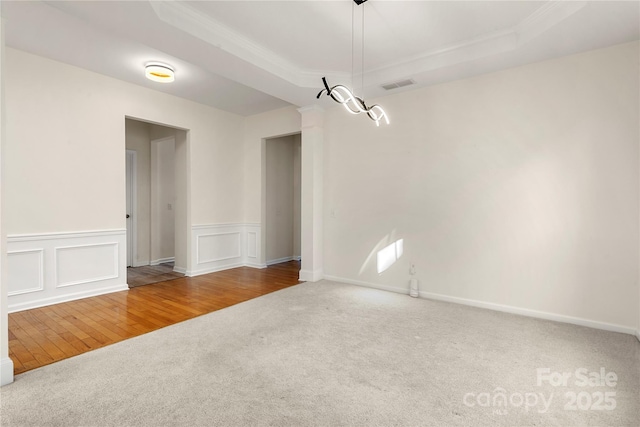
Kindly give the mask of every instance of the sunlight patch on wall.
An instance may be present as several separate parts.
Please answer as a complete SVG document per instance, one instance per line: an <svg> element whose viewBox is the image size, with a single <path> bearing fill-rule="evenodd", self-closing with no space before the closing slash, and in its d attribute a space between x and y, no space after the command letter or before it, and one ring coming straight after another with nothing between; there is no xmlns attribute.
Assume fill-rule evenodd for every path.
<svg viewBox="0 0 640 427"><path fill-rule="evenodd" d="M377 252L377 271L379 274L383 272L393 265L403 254L403 239L400 239L395 242L389 245L381 250Z"/></svg>

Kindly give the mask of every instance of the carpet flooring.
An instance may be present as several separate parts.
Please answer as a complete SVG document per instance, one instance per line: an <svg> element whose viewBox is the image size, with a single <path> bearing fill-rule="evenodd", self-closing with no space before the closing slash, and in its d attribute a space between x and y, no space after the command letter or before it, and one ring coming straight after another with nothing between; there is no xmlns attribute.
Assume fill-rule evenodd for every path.
<svg viewBox="0 0 640 427"><path fill-rule="evenodd" d="M1 388L1 426L505 426L640 426L640 342L632 336L423 299L365 288L323 281L318 283L305 283L16 376L15 383Z"/></svg>

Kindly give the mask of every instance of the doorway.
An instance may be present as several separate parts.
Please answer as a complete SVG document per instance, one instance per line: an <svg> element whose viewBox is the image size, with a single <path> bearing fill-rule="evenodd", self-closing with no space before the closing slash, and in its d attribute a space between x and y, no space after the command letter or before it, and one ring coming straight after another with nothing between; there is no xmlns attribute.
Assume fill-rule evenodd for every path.
<svg viewBox="0 0 640 427"><path fill-rule="evenodd" d="M185 196L177 197L186 182L186 156L181 155L186 152L187 131L171 127L129 118L125 118L127 164L127 283L132 287L183 277L186 266L187 253L186 200Z"/></svg>
<svg viewBox="0 0 640 427"><path fill-rule="evenodd" d="M265 260L267 266L301 260L301 133L280 137L267 139L265 149L265 192L266 196L265 241Z"/></svg>

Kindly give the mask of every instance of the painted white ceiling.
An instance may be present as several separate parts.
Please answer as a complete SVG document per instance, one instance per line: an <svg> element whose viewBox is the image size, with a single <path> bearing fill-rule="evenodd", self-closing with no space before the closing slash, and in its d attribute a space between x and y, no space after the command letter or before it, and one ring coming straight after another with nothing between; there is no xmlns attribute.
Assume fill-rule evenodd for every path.
<svg viewBox="0 0 640 427"><path fill-rule="evenodd" d="M82 1L16 2L4 0L2 5L7 45L242 115L254 114L288 105L332 104L326 97L316 100L315 96L322 87L321 77L326 76L331 85L339 83L351 85L361 94L361 73L362 13L365 13L364 44L364 95L369 98L616 44L640 39L640 3L636 1L515 1L507 2L475 1L396 1L370 0L362 6L354 6L351 0L321 1ZM143 63L153 60L167 62L176 67L176 82L170 85L153 83L143 78ZM382 84L409 78L417 84L388 92L380 88ZM356 51L352 56L352 36Z"/></svg>

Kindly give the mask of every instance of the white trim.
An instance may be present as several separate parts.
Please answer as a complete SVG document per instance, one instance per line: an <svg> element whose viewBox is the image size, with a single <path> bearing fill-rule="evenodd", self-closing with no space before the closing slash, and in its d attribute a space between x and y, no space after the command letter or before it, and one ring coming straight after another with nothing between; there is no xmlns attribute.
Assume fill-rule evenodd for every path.
<svg viewBox="0 0 640 427"><path fill-rule="evenodd" d="M180 269L174 268L174 271L185 274L190 277L240 267L247 267L259 269L267 268L267 264L261 261L262 256L261 247L262 228L260 223L224 223L222 224L200 224L192 227L192 249L191 253L193 269ZM237 255L214 260L199 260L199 241L200 237L223 235L236 233L239 237L239 252ZM295 257L288 257L272 261L276 263L288 261ZM249 239L249 235L253 235L254 239Z"/></svg>
<svg viewBox="0 0 640 427"><path fill-rule="evenodd" d="M222 223L218 224L204 224L196 225L192 226L192 230L211 229L231 227L259 226L261 225L259 224L255 224L235 223Z"/></svg>
<svg viewBox="0 0 640 427"><path fill-rule="evenodd" d="M123 249L126 244L126 229L64 233L51 233L40 235L14 235L7 239L7 253L30 252L42 251L43 264L41 269L43 273L43 288L40 292L16 293L8 296L8 311L12 312L59 303L106 293L127 290L126 279L126 254ZM70 265L81 264L85 267L80 276L72 276L65 278L61 269L65 267L65 261L69 261ZM12 280L23 280L20 271L15 271ZM96 251L91 248L106 248L109 256ZM88 249L86 253L73 251ZM108 258L112 255L113 259Z"/></svg>
<svg viewBox="0 0 640 427"><path fill-rule="evenodd" d="M293 256L288 256L290 257L285 257L268 261L266 263L267 266L278 264L291 261L295 259L294 258Z"/></svg>
<svg viewBox="0 0 640 427"><path fill-rule="evenodd" d="M14 381L14 374L13 376L14 368L13 361L8 357L0 359L0 387L11 383Z"/></svg>
<svg viewBox="0 0 640 427"><path fill-rule="evenodd" d="M131 187L131 265L136 267L138 254L137 245L137 223L138 219L137 214L137 150L126 149L126 156L132 156ZM128 256L129 252L128 243L128 239L127 237L125 248L126 248L127 264L129 264Z"/></svg>
<svg viewBox="0 0 640 427"><path fill-rule="evenodd" d="M187 272L186 268L178 267L174 267L173 271L177 273L184 274L185 276Z"/></svg>
<svg viewBox="0 0 640 427"><path fill-rule="evenodd" d="M251 263L247 262L249 263L245 263L244 266L252 268L260 269L264 269L267 268L267 265L265 264Z"/></svg>
<svg viewBox="0 0 640 427"><path fill-rule="evenodd" d="M37 288L24 289L18 291L8 292L8 296L12 296L25 294L42 291L44 290L44 248L36 248L34 249L23 250L9 251L7 253L7 259L11 255L17 254L32 253L39 253L39 275L38 279L39 283Z"/></svg>
<svg viewBox="0 0 640 427"><path fill-rule="evenodd" d="M193 277L211 273L227 270L231 269L246 266L242 263L233 263L225 265L212 267L196 270L186 272L186 276Z"/></svg>
<svg viewBox="0 0 640 427"><path fill-rule="evenodd" d="M252 258L257 259L258 250L257 246L258 238L258 232L256 231L247 231L246 243L247 247L247 258ZM253 236L253 245L250 245L250 236Z"/></svg>
<svg viewBox="0 0 640 427"><path fill-rule="evenodd" d="M323 277L326 280L338 282L360 286L370 288L387 291L395 293L405 294L409 295L409 289L408 284L406 289L396 287L392 287L379 284L361 281L343 278L335 276L327 275Z"/></svg>
<svg viewBox="0 0 640 427"><path fill-rule="evenodd" d="M300 281L311 282L316 282L322 280L324 277L323 270L319 269L321 270L308 271L310 270L300 270L299 275L299 279Z"/></svg>
<svg viewBox="0 0 640 427"><path fill-rule="evenodd" d="M602 330L629 334L637 336L638 332L633 328L627 327L622 325L614 324L559 314L534 310L506 305L450 296L428 292L420 291L420 297L435 300L475 307L535 318L571 324ZM324 276L328 280L372 288L403 294L408 294L408 284L406 289L347 279L334 276Z"/></svg>
<svg viewBox="0 0 640 427"><path fill-rule="evenodd" d="M150 262L145 260L146 261L134 261L134 265L133 263L132 267L138 267L147 266L151 265Z"/></svg>
<svg viewBox="0 0 640 427"><path fill-rule="evenodd" d="M513 50L534 39L576 13L586 5L587 1L548 1L528 16L510 28L480 34L476 37L442 47L427 53L403 58L397 61L386 63L366 73L369 85L376 86L384 81L383 72L391 81L402 75L406 76L407 65L413 66L414 74L470 61ZM228 53L299 87L317 87L319 79L326 76L330 82L336 80L348 84L353 76L335 71L308 69L283 57L258 41L247 37L214 18L203 14L182 2L159 1L150 3L156 14L160 20Z"/></svg>
<svg viewBox="0 0 640 427"><path fill-rule="evenodd" d="M82 231L66 232L54 233L32 234L11 235L7 236L7 243L23 242L39 240L67 239L80 238L95 237L110 236L126 234L126 228L124 229L103 230L93 231Z"/></svg>
<svg viewBox="0 0 640 427"><path fill-rule="evenodd" d="M424 298L454 303L514 314L530 317L566 323L603 330L630 334L634 334L635 330L626 326L597 321L559 314L494 303L449 296L421 291L420 296Z"/></svg>
<svg viewBox="0 0 640 427"><path fill-rule="evenodd" d="M163 1L150 3L159 19L168 24L204 41L211 45L221 47L232 55L267 71L271 74L302 87L316 87L318 80L325 76L343 81L351 77L346 73L340 73L333 71L308 70L301 67L276 53L267 47L245 36L210 16L203 14L184 3Z"/></svg>
<svg viewBox="0 0 640 427"><path fill-rule="evenodd" d="M170 257L166 258L163 258L156 260L151 261L148 265L155 266L159 265L164 263L175 262L175 257Z"/></svg>
<svg viewBox="0 0 640 427"><path fill-rule="evenodd" d="M9 304L8 309L9 313L51 305L85 298L95 296L116 292L127 291L130 289L126 283L125 284L94 289L69 294L39 299L21 303Z"/></svg>

